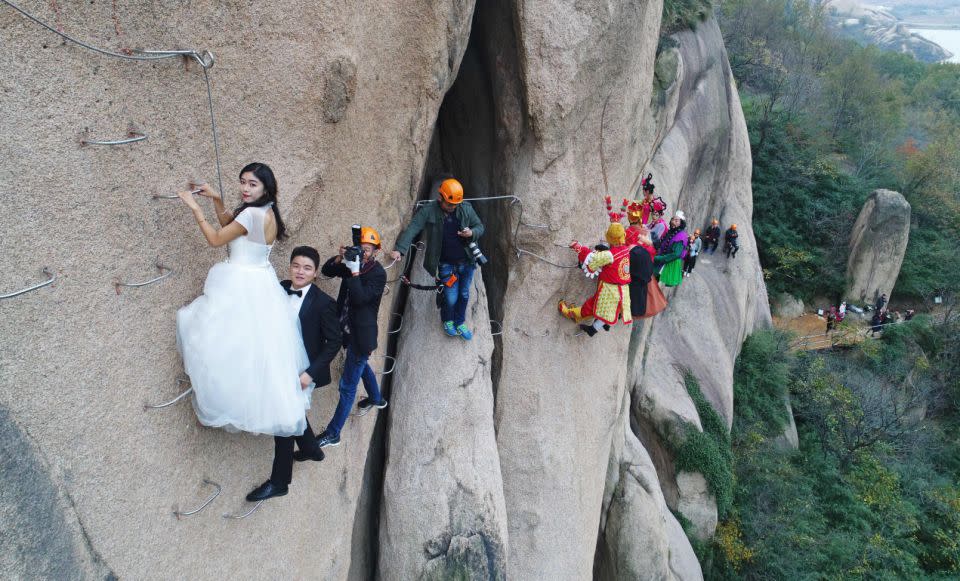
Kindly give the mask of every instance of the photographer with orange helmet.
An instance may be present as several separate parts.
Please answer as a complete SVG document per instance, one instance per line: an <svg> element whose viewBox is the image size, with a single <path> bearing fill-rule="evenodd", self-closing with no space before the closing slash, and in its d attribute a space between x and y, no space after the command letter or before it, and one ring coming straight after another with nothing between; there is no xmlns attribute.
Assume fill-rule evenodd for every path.
<svg viewBox="0 0 960 581"><path fill-rule="evenodd" d="M435 190L437 197L423 205L416 214L408 227L399 236L391 256L395 260L406 254L416 237L423 231L425 243L423 266L442 286L443 299L440 303L441 320L444 332L450 336L470 340L473 334L465 324L465 318L473 276L477 263L484 264L486 260L476 243L483 234L484 227L472 205L464 199L463 185L455 179L448 178L443 180Z"/></svg>
<svg viewBox="0 0 960 581"><path fill-rule="evenodd" d="M340 434L355 400L358 383L362 380L368 396L357 404L363 414L373 408L382 409L388 405L381 393L376 376L368 362L369 357L377 347L378 326L377 321L380 304L386 283L386 271L375 258L381 247L380 234L373 228L354 225L352 246L341 246L338 255L332 257L323 265L321 272L324 276L342 278L337 300L337 308L343 335L343 345L347 351L339 385L339 401L335 412L327 427L318 437L318 446L323 447L340 445Z"/></svg>

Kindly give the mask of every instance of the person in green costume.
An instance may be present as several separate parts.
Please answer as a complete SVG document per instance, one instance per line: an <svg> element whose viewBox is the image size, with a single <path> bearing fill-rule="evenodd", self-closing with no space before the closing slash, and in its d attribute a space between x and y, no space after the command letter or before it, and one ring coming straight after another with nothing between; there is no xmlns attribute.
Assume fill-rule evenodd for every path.
<svg viewBox="0 0 960 581"><path fill-rule="evenodd" d="M657 255L654 260L654 267L661 266L659 280L664 286L671 287L679 286L683 279L682 266L687 250L688 235L685 230L686 225L685 216L682 211L678 210L670 222L670 228L661 238L657 250Z"/></svg>

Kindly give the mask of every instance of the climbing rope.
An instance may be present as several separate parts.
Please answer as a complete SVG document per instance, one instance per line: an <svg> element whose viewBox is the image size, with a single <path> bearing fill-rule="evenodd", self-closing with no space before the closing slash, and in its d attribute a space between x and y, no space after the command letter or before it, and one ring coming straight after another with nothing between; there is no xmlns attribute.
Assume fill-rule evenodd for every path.
<svg viewBox="0 0 960 581"><path fill-rule="evenodd" d="M126 54L97 47L67 34L48 24L9 0L0 0L3 3L9 6L31 21L70 42L94 52L102 55L120 59L138 61L153 61L180 57L191 58L199 64L203 71L206 86L211 128L214 146L217 176L220 195L223 196L223 190L219 143L215 118L211 84L208 69L214 65L215 61L213 54L207 50L200 53L194 50L137 51L139 54Z"/></svg>

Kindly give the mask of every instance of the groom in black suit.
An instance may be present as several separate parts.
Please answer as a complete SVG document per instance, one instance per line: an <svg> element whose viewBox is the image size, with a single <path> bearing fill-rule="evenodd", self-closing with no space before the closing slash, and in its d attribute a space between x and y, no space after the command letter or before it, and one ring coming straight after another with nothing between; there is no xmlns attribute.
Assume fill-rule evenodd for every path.
<svg viewBox="0 0 960 581"><path fill-rule="evenodd" d="M304 344L310 364L300 377L301 388L306 389L313 382L318 388L331 383L330 364L342 345L342 337L336 301L313 284L316 276L320 258L317 250L307 246L299 246L292 251L289 270L290 278L281 282L288 295L291 311L298 313ZM293 461L324 460L324 455L308 422L305 431L301 436L275 437L275 454L270 479L246 496L248 501L258 501L287 494L292 477ZM295 453L294 444L299 448Z"/></svg>

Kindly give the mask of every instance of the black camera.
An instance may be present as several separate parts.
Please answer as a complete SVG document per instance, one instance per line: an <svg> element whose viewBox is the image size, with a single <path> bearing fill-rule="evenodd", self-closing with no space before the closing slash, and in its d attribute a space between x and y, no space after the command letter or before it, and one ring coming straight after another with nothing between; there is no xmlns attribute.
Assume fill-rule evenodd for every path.
<svg viewBox="0 0 960 581"><path fill-rule="evenodd" d="M361 244L361 226L355 223L352 227L352 245L346 248L344 252L344 260L351 262L363 256L363 250Z"/></svg>
<svg viewBox="0 0 960 581"><path fill-rule="evenodd" d="M488 259L483 254L478 245L475 241L471 241L467 238L462 238L462 242L466 250L474 259L478 265L482 266L488 264Z"/></svg>

